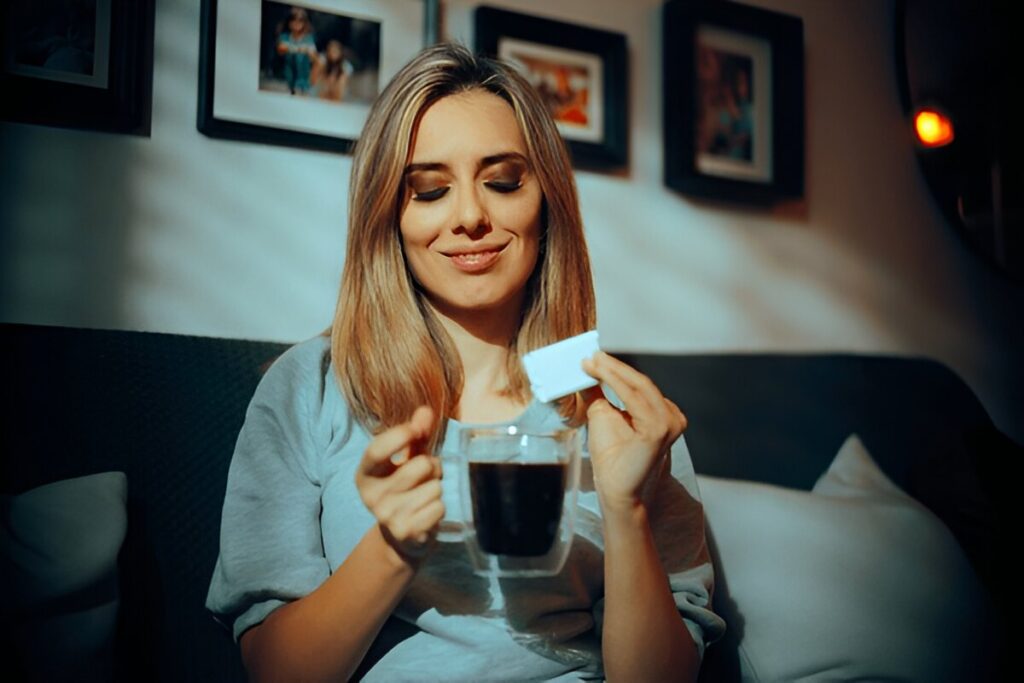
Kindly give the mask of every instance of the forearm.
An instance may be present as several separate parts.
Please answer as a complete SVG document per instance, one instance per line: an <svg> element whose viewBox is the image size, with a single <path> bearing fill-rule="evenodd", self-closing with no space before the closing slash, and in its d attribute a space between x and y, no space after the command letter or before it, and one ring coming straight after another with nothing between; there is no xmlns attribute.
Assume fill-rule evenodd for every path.
<svg viewBox="0 0 1024 683"><path fill-rule="evenodd" d="M261 624L246 632L241 639L242 656L252 681L302 680L307 681L347 680L356 669L386 620L401 599L415 575L415 569L400 557L383 538L376 524L364 537L335 573L308 596L278 608Z"/></svg>
<svg viewBox="0 0 1024 683"><path fill-rule="evenodd" d="M603 510L605 538L605 602L602 651L607 681L691 681L696 679L699 668L698 651L676 607L666 576L657 554L645 507L638 504L627 509Z"/></svg>

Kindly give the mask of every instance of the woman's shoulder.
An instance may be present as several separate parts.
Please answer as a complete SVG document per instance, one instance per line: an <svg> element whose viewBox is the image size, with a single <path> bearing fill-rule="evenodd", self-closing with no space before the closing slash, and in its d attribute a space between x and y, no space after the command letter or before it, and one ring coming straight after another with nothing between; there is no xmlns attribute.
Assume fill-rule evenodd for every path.
<svg viewBox="0 0 1024 683"><path fill-rule="evenodd" d="M275 422L307 435L318 445L317 450L327 453L336 450L346 442L356 426L334 375L334 367L331 361L331 338L325 335L319 335L290 347L272 362L260 382L249 408L249 418L257 421L269 417Z"/></svg>
<svg viewBox="0 0 1024 683"><path fill-rule="evenodd" d="M320 335L293 345L273 361L264 376L261 385L298 387L311 384L311 380L327 376L330 371L330 338L324 335Z"/></svg>
<svg viewBox="0 0 1024 683"><path fill-rule="evenodd" d="M319 425L329 433L335 433L339 429L345 430L349 427L350 413L336 381L331 360L331 341L327 335L319 335L290 347L272 363L264 375L253 398L253 406L273 406L276 412L283 412L291 417Z"/></svg>
<svg viewBox="0 0 1024 683"><path fill-rule="evenodd" d="M330 354L331 342L330 337L326 334L319 334L304 341L299 342L291 346L280 356L278 360L288 359L295 362L304 362L309 363L313 359L320 359Z"/></svg>

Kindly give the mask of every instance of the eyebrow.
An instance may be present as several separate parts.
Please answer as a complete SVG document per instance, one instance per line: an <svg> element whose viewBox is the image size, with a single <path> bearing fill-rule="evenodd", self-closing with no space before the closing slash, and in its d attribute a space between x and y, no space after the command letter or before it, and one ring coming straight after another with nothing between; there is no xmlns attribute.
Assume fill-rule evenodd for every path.
<svg viewBox="0 0 1024 683"><path fill-rule="evenodd" d="M478 165L478 170L501 163L508 161L518 161L529 167L526 157L522 154L517 152L504 152L485 157L481 159ZM438 171L448 170L448 165L440 162L426 162L424 163L413 163L408 165L404 172L407 175L415 172Z"/></svg>

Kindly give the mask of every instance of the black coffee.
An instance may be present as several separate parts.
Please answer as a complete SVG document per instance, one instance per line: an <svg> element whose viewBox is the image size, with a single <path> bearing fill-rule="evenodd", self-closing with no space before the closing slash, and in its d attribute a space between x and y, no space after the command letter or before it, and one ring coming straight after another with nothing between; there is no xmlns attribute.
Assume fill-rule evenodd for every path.
<svg viewBox="0 0 1024 683"><path fill-rule="evenodd" d="M546 554L552 546L561 520L567 465L555 463L519 464L470 462L469 467L470 487L474 521L479 545L486 553L519 556L538 556Z"/></svg>

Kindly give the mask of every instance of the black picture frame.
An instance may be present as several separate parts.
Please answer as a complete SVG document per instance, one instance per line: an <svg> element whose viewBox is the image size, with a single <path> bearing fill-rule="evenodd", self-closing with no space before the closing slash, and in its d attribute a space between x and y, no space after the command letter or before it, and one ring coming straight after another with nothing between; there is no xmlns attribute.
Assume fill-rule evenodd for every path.
<svg viewBox="0 0 1024 683"><path fill-rule="evenodd" d="M256 84L259 67L258 61L244 65L253 67L253 72L238 66L239 56L259 60L261 32L260 17L250 15L262 12L263 0L201 0L199 79L197 129L212 138L277 145L337 153L350 153L360 133L370 106L367 101L356 104L325 104L313 98L298 99L282 108L280 102L270 102L276 94L263 93ZM430 27L424 24L425 0L319 0L315 2L281 2L277 4L306 8L312 12L335 12L342 16L374 21L380 24L378 63L378 93L394 73L423 46ZM240 99L234 95L239 89L224 89L217 75L226 80L247 79L253 84ZM322 106L337 107L339 115L328 114ZM252 103L257 105L240 116L239 110ZM228 92L236 98L224 107ZM231 40L217 40L221 34Z"/></svg>
<svg viewBox="0 0 1024 683"><path fill-rule="evenodd" d="M76 60L91 59L91 73L51 68L49 60L40 65L20 60L15 50L16 35L24 34L26 27L20 24L30 13L20 14L18 5L32 0L10 0L0 12L0 35L4 47L0 62L0 118L11 121L57 127L148 136L150 132L153 53L154 0L97 0L94 10L96 25L87 27L93 41L88 52L69 40L64 53L76 53ZM70 16L65 17L53 11L45 16L50 26L32 27L39 31L60 30L60 21L72 22L82 18ZM65 38L66 33L54 33L53 40Z"/></svg>
<svg viewBox="0 0 1024 683"><path fill-rule="evenodd" d="M586 92L600 88L601 96L587 99L596 103L574 122L559 125L576 167L604 170L627 165L628 133L628 82L626 38L624 34L509 11L489 6L476 7L474 16L475 48L478 52L511 61L504 48L517 44L522 51L533 52L544 62L546 54L562 55L585 71L587 63L602 75Z"/></svg>
<svg viewBox="0 0 1024 683"><path fill-rule="evenodd" d="M683 193L707 199L763 204L803 197L804 188L804 86L803 21L798 17L721 0L670 0L663 6L664 182L669 187ZM745 89L746 97L736 95ZM759 86L769 80L770 87Z"/></svg>

